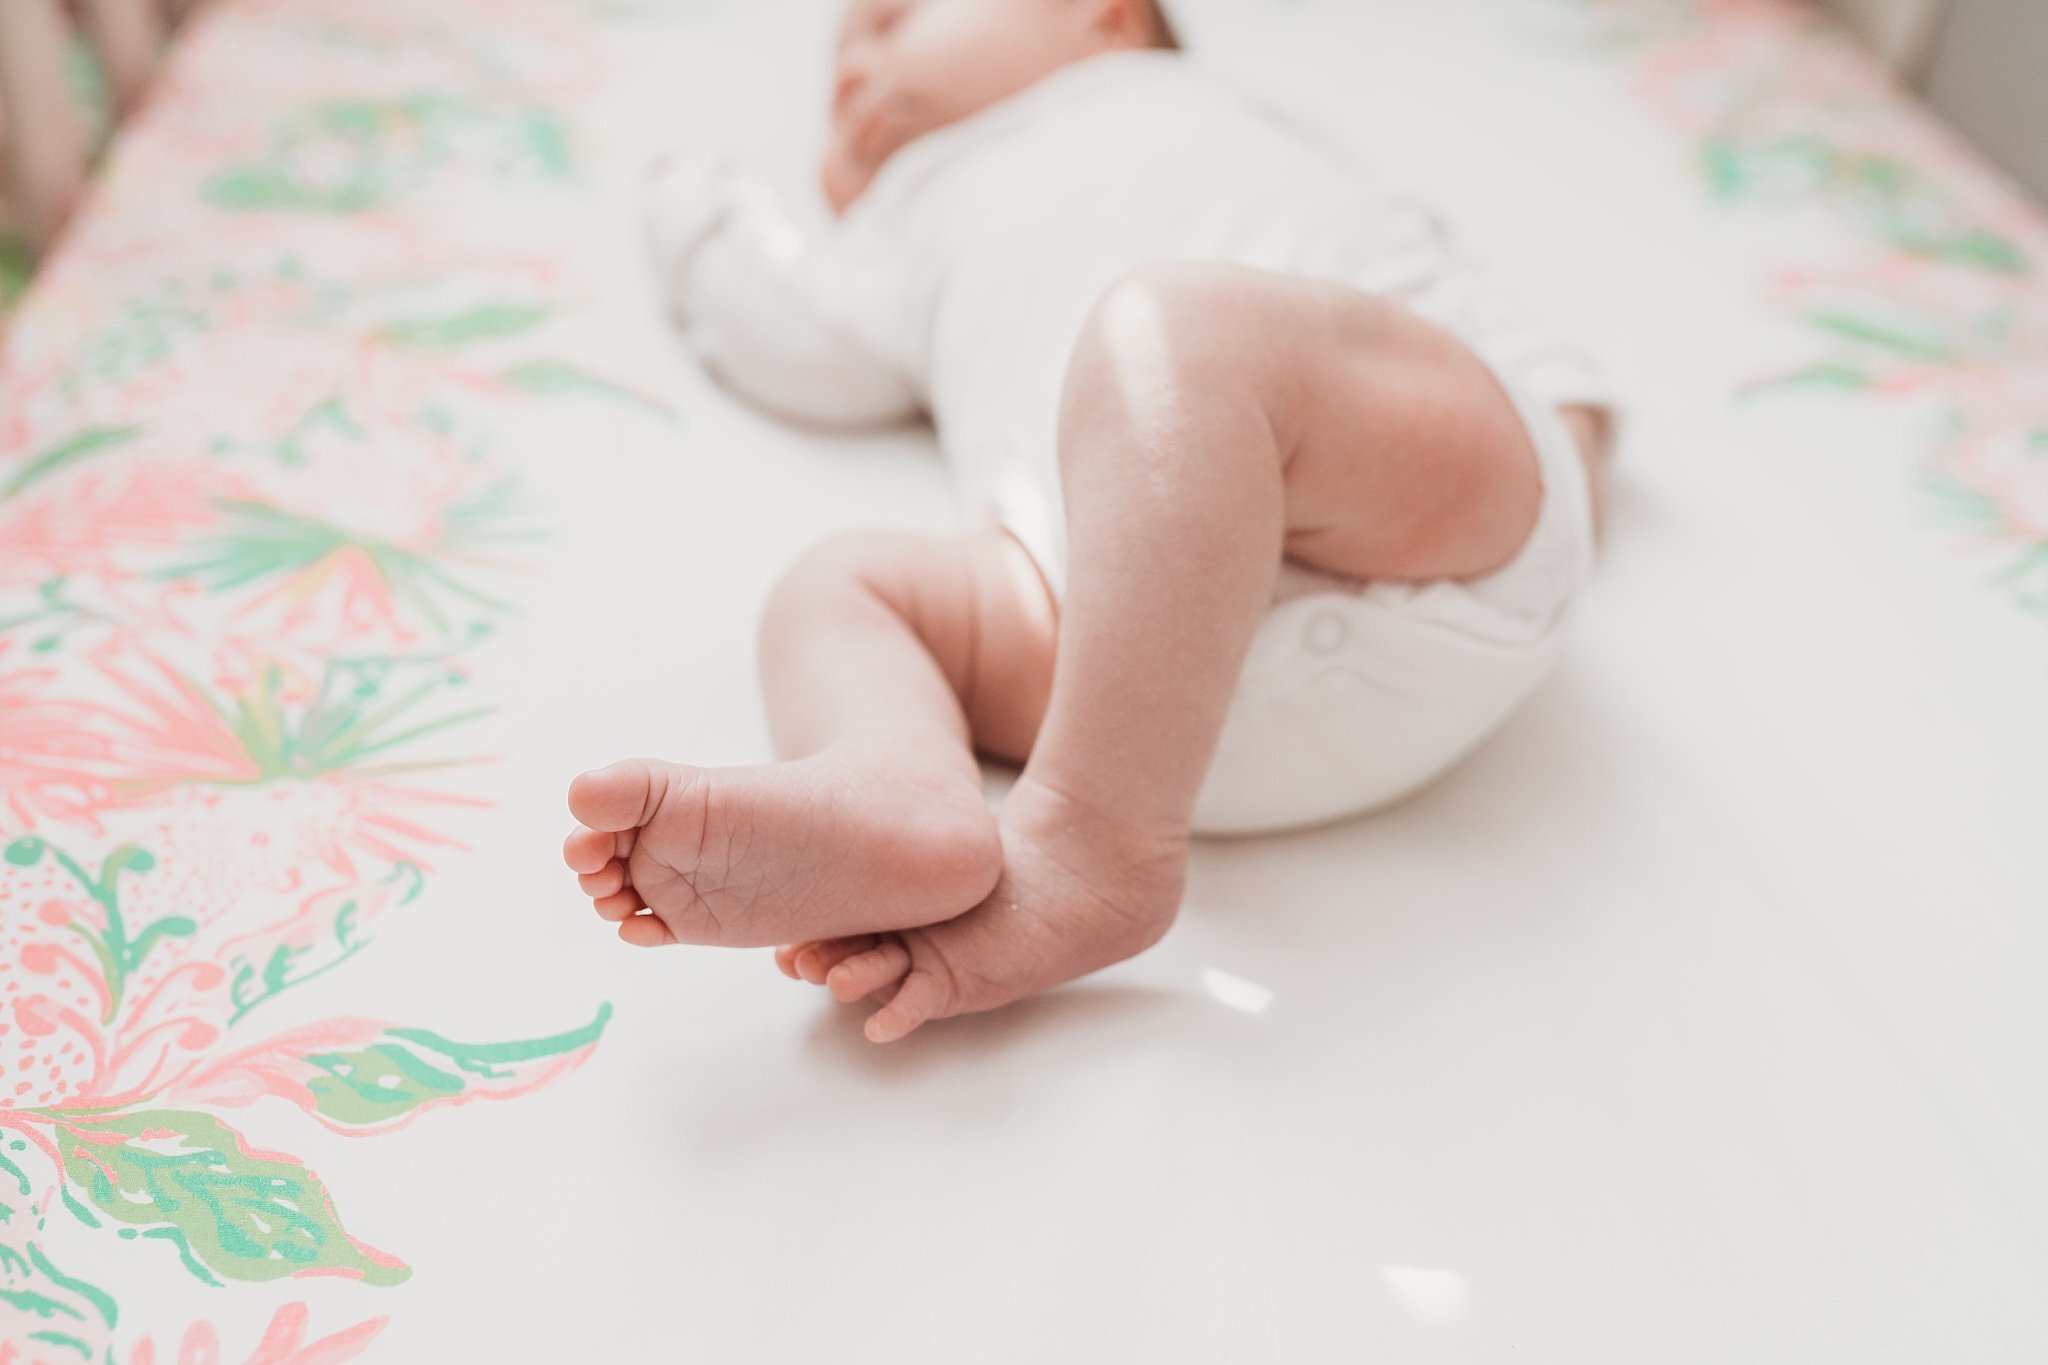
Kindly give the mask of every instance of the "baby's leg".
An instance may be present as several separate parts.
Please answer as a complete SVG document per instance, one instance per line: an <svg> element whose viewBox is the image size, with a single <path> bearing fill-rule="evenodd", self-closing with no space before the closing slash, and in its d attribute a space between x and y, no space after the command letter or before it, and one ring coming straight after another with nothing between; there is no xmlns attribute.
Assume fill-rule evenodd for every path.
<svg viewBox="0 0 2048 1365"><path fill-rule="evenodd" d="M1349 576L1414 580L1479 575L1507 563L1534 527L1542 487L1533 448L1508 397L1463 343L1393 304L1340 286L1229 266L1188 264L1147 269L1119 285L1099 304L1071 361L1063 404L1060 451L1071 556L1050 705L1026 770L1002 811L1005 875L984 904L962 919L889 937L840 960L828 979L835 996L851 1000L901 984L867 1027L871 1039L898 1038L926 1019L999 1005L1128 956L1160 937L1178 908L1190 814L1256 624L1267 609L1283 554Z"/></svg>
<svg viewBox="0 0 2048 1365"><path fill-rule="evenodd" d="M563 852L602 916L619 922L620 937L644 947L676 942L758 945L910 927L954 917L983 899L1001 871L1001 851L969 743L970 730L992 752L1020 758L1029 749L1051 681L1053 605L1028 560L1007 535L943 538L886 533L845 536L809 553L779 584L763 613L761 664L770 722L783 763L709 770L647 759L629 760L575 779L569 803L580 823Z"/></svg>
<svg viewBox="0 0 2048 1365"><path fill-rule="evenodd" d="M1106 298L1070 371L1061 436L1071 559L1055 690L1029 775L1079 803L1135 827L1183 834L1255 626L1268 608L1281 556L1352 577L1411 581L1479 576L1507 563L1535 525L1542 487L1535 454L1518 414L1489 371L1458 339L1384 299L1332 284L1225 265L1155 267Z"/></svg>

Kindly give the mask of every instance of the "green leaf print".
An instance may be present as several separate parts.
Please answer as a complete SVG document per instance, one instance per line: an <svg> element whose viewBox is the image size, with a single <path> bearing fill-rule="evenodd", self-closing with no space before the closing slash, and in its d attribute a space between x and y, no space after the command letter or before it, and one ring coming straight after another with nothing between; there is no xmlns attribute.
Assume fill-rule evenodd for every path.
<svg viewBox="0 0 2048 1365"><path fill-rule="evenodd" d="M1752 180L1742 148L1726 137L1712 137L1699 148L1700 163L1713 192L1718 198L1731 201L1740 198Z"/></svg>
<svg viewBox="0 0 2048 1365"><path fill-rule="evenodd" d="M332 949L317 952L313 945L275 944L259 972L246 958L236 957L228 994L234 1007L228 1021L230 1027L259 1005L336 968L364 949L369 941L360 935L356 925L358 902L350 898L336 911L331 926ZM387 885L407 876L415 882L400 904L407 903L418 894L420 873L412 864L400 862L380 884ZM301 958L316 958L313 966L302 965Z"/></svg>
<svg viewBox="0 0 2048 1365"><path fill-rule="evenodd" d="M113 1115L70 1125L65 1140L64 1176L108 1219L138 1229L143 1238L170 1241L194 1276L216 1286L225 1280L266 1281L307 1273L338 1273L378 1287L400 1283L412 1273L403 1264L352 1239L341 1226L325 1186L290 1156L251 1150L237 1133L209 1114L159 1110Z"/></svg>
<svg viewBox="0 0 2048 1365"><path fill-rule="evenodd" d="M369 434L351 413L344 395L336 394L314 405L275 441L275 451L278 461L288 467L302 467L308 463L307 443L321 431L330 431L350 441L362 442Z"/></svg>
<svg viewBox="0 0 2048 1365"><path fill-rule="evenodd" d="M1767 378L1750 385L1742 391L1741 398L1752 398L1775 391L1805 389L1861 391L1870 387L1873 377L1863 370L1838 364L1820 363L1782 375Z"/></svg>
<svg viewBox="0 0 2048 1365"><path fill-rule="evenodd" d="M373 333L373 339L407 350L443 351L515 334L535 326L549 316L549 309L532 305L500 302L480 305L465 312L442 318L407 320L390 323Z"/></svg>
<svg viewBox="0 0 2048 1365"><path fill-rule="evenodd" d="M140 434L140 426L90 427L73 434L31 460L0 486L0 501L13 498L37 482L69 465L127 443Z"/></svg>
<svg viewBox="0 0 2048 1365"><path fill-rule="evenodd" d="M18 1248L0 1242L0 1304L20 1317L47 1326L48 1331L67 1337L74 1331L98 1331L93 1319L108 1330L118 1325L119 1308L111 1296L93 1284L62 1272L39 1245L29 1241ZM8 1325L0 1317L0 1328Z"/></svg>
<svg viewBox="0 0 2048 1365"><path fill-rule="evenodd" d="M552 177L566 179L574 173L575 161L569 131L559 116L544 108L533 108L525 112L522 120L525 145L540 170Z"/></svg>
<svg viewBox="0 0 2048 1365"><path fill-rule="evenodd" d="M308 1082L307 1089L319 1114L337 1123L355 1126L375 1126L439 1099L448 1099L460 1095L464 1088L462 1078L436 1066L416 1052L395 1041L382 1041L360 1050L311 1055L305 1061L323 1073Z"/></svg>
<svg viewBox="0 0 2048 1365"><path fill-rule="evenodd" d="M309 573L345 553L356 555L422 623L441 633L459 628L454 614L466 610L496 616L510 613L512 604L478 587L455 568L490 568L485 552L493 547L533 540L534 534L521 524L525 509L516 487L503 483L479 491L449 506L439 544L408 548L356 533L300 513L242 500L221 500L216 503L223 516L219 531L199 543L193 556L156 572L157 579L191 579L213 592L229 591L269 579Z"/></svg>
<svg viewBox="0 0 2048 1365"><path fill-rule="evenodd" d="M157 943L166 938L192 936L198 924L186 915L162 916L131 939L120 901L120 879L123 874L147 874L157 867L153 854L138 845L124 844L109 852L95 875L69 853L31 834L11 841L0 855L9 866L34 867L47 852L55 864L72 877L101 908L105 927L98 929L76 919L65 926L85 940L99 962L106 988L106 1003L102 1022L111 1023L119 1013L128 980Z"/></svg>
<svg viewBox="0 0 2048 1365"><path fill-rule="evenodd" d="M625 403L674 421L675 413L666 404L564 361L542 358L515 365L503 372L502 379L510 386L540 397L589 395Z"/></svg>
<svg viewBox="0 0 2048 1365"><path fill-rule="evenodd" d="M611 1015L611 1005L605 1004L589 1025L545 1038L499 1044L463 1044L422 1029L391 1028L367 1047L307 1055L303 1060L315 1073L304 1085L317 1113L334 1123L354 1127L382 1126L436 1103L453 1100L474 1089L522 1088L532 1080L522 1067L587 1048L599 1039Z"/></svg>
<svg viewBox="0 0 2048 1365"><path fill-rule="evenodd" d="M2024 252L2013 242L1984 229L1966 229L1945 237L1929 237L1901 232L1894 241L1903 249L1918 255L1999 274L2022 275L2028 273L2029 263Z"/></svg>
<svg viewBox="0 0 2048 1365"><path fill-rule="evenodd" d="M282 677L275 664L264 667L262 690L236 698L223 718L262 782L290 777L312 778L345 773L364 778L381 772L417 770L433 763L388 764L388 751L486 715L490 708L477 707L421 721L415 708L438 696L447 684L431 679L396 697L385 697L378 685L338 691L345 671L332 666L324 676L318 694L308 706L293 707L281 700ZM372 759L385 760L385 766L372 766Z"/></svg>
<svg viewBox="0 0 2048 1365"><path fill-rule="evenodd" d="M202 197L216 207L241 212L292 212L347 216L383 207L406 181L416 179L426 156L412 137L415 110L404 101L385 103L341 99L306 105L282 127L267 159L228 167L204 183Z"/></svg>
<svg viewBox="0 0 2048 1365"><path fill-rule="evenodd" d="M575 170L572 138L560 115L545 106L459 98L438 94L416 94L394 98L321 100L302 106L282 120L264 157L224 168L202 186L202 197L216 207L238 212L291 212L344 216L389 208L411 192L435 182L436 172L451 166L503 175L537 176L553 184L570 184Z"/></svg>
<svg viewBox="0 0 2048 1365"><path fill-rule="evenodd" d="M379 206L386 197L386 186L366 167L338 185L318 186L305 183L287 167L269 164L255 164L227 169L206 183L202 193L214 206L246 212L275 211L299 211L344 216L364 212Z"/></svg>
<svg viewBox="0 0 2048 1365"><path fill-rule="evenodd" d="M1850 314L1835 312L1817 312L1809 316L1811 323L1818 328L1843 339L1879 348L1918 362L1937 365L1954 363L1960 358L1954 349L1937 340L1910 334L1895 327Z"/></svg>

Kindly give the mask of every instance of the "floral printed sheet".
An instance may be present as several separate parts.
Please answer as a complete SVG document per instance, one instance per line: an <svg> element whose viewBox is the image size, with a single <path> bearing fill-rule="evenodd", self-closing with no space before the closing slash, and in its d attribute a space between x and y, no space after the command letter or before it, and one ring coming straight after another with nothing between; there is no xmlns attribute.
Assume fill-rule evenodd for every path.
<svg viewBox="0 0 2048 1365"><path fill-rule="evenodd" d="M1466 772L1380 821L1199 853L1183 922L1161 948L1081 989L878 1056L750 954L628 954L591 926L554 859L566 775L632 749L730 763L766 755L747 665L748 622L780 563L835 526L954 518L916 434L848 444L780 430L719 396L667 337L638 277L625 207L636 157L680 135L801 170L833 5L620 7L591 0L229 0L196 27L14 322L0 366L0 1362L676 1359L1331 1359L1437 1351L1457 1360L1929 1359L2039 1360L2048 1335L2035 1285L2048 1187L2025 1115L2041 1113L2037 829L2048 574L2048 222L1804 6L1784 0L1470 0L1469 6L1184 3L1192 41L1417 170L1536 293L1607 346L1632 402L1609 563L1567 676ZM1386 126L1441 84L1492 120Z"/></svg>
<svg viewBox="0 0 2048 1365"><path fill-rule="evenodd" d="M1780 368L1759 368L1738 399L1763 404L1788 395L1829 396L1879 405L1919 426L1923 465L1918 481L1930 514L1979 539L1996 567L1990 585L2029 611L2048 610L2048 213L1937 124L1834 25L1812 10L1771 0L1701 0L1697 3L1590 0L1629 63L1631 82L1644 110L1677 135L1712 203L1744 210L1755 222L1783 224L1787 237L1762 282L1769 303L1805 332L1805 354ZM1817 227L1825 243L1793 242Z"/></svg>
<svg viewBox="0 0 2048 1365"><path fill-rule="evenodd" d="M480 1109L564 1083L603 1036L612 1009L602 998L533 1000L510 1031L480 1033L450 1001L422 999L398 1018L353 1010L348 983L395 916L417 913L492 802L489 757L476 730L502 694L491 647L546 539L509 428L540 406L608 405L665 427L663 404L578 362L559 321L584 306L574 234L588 191L573 114L612 68L585 15L565 4L293 2L222 5L193 36L12 332L0 397L0 1221L0 1359L185 1359L338 1362L365 1347L384 1323L375 1292L314 1320L292 1295L246 1291L325 1276L377 1291L413 1275L403 1244L358 1232L349 1188L309 1168L304 1126L279 1125L292 1109L333 1135L372 1139L416 1121L486 1124Z"/></svg>

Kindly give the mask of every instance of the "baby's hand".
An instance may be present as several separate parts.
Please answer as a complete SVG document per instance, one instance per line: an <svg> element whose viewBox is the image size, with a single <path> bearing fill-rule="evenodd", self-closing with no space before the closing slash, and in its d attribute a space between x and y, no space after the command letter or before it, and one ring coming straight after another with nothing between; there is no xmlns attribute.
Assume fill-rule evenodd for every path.
<svg viewBox="0 0 2048 1365"><path fill-rule="evenodd" d="M737 169L725 156L693 149L672 148L651 159L643 172L642 224L647 245L663 274L695 252L730 210L739 177Z"/></svg>
<svg viewBox="0 0 2048 1365"><path fill-rule="evenodd" d="M778 257L801 250L801 241L776 204L769 188L717 151L699 151L693 147L675 147L650 161L644 173L640 223L671 316L683 325L691 325L688 277L701 251L722 231L739 231L751 251Z"/></svg>

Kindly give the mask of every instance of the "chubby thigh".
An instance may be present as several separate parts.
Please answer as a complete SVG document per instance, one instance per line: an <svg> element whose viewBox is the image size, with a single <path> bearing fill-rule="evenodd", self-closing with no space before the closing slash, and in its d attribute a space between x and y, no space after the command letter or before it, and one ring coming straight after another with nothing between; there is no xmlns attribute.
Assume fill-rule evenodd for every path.
<svg viewBox="0 0 2048 1365"><path fill-rule="evenodd" d="M1320 681L1292 687L1257 669L1279 628L1270 619L1258 628L1203 803L1235 772L1287 776L1288 763L1245 763L1247 689L1257 674L1266 730L1285 729L1306 752L1341 729L1346 744L1323 744L1324 759L1339 759L1350 786L1304 806L1197 822L1207 828L1279 827L1375 805L1409 784L1388 774L1432 775L1494 725L1546 669L1548 648L1456 640L1430 654L1416 642L1442 644L1444 623L1404 620L1403 592L1432 603L1493 579L1527 557L1553 475L1540 466L1539 443L1563 454L1583 480L1569 436L1549 412L1546 442L1533 433L1529 411L1457 337L1389 302L1340 285L1235 266L1183 263L1151 268L1111 292L1076 350L1076 374L1120 377L1132 333L1160 339L1147 356L1172 370L1148 389L1181 404L1223 403L1260 413L1286 527L1272 558L1329 578L1345 604L1346 663L1332 672L1310 648L1307 667ZM895 564L872 566L882 596L895 600L953 684L979 750L1015 761L1030 756L1051 694L1060 610L1036 562L1009 533L993 529L968 537L900 541ZM1116 408L1070 374L1065 436L1072 439L1093 407ZM1389 691L1363 676L1361 657L1384 671L1415 664L1427 685ZM1116 441L1092 440L1090 459L1118 459ZM1189 470L1147 496L1195 483ZM1088 481L1067 479L1069 503ZM1303 728L1310 710L1322 728Z"/></svg>
<svg viewBox="0 0 2048 1365"><path fill-rule="evenodd" d="M1258 408L1281 466L1286 557L1346 577L1398 581L1470 577L1495 571L1517 552L1535 524L1541 489L1536 452L1516 399L1465 339L1391 300L1338 282L1220 262L1180 261L1145 266L1112 286L1085 324L1068 371L1062 447L1072 445L1077 417L1111 405L1131 409L1161 400L1191 411L1246 402Z"/></svg>
<svg viewBox="0 0 2048 1365"><path fill-rule="evenodd" d="M1248 834L1320 823L1390 806L1432 783L1481 745L1550 674L1561 654L1568 622L1593 569L1594 506L1577 434L1557 411L1516 394L1514 402L1538 454L1542 488L1538 521L1508 564L1484 576L1411 583L1350 579L1295 562L1282 566L1274 606L1259 623L1191 820L1195 833Z"/></svg>
<svg viewBox="0 0 2048 1365"><path fill-rule="evenodd" d="M1494 732L1551 672L1561 651L1565 624L1590 571L1591 524L1574 451L1562 444L1545 463L1544 509L1538 526L1510 564L1479 580L1405 584L1351 580L1293 562L1282 566L1276 603L1260 623L1193 814L1193 832L1210 835L1262 833L1320 823L1392 805L1442 776ZM1007 532L992 529L973 535L906 543L897 567L912 576L926 641L957 688L978 751L1017 764L1027 760L1049 699L1057 645L1057 604L1028 553Z"/></svg>
<svg viewBox="0 0 2048 1365"><path fill-rule="evenodd" d="M1081 500L1117 485L1087 465L1123 455L1101 432L1186 433L1182 450L1136 488L1138 498L1198 497L1204 480L1185 460L1243 461L1249 452L1201 435L1226 428L1258 443L1278 488L1278 532L1266 550L1285 597L1297 576L1325 579L1328 601L1319 609L1281 603L1248 631L1250 653L1233 655L1218 749L1193 810L1197 830L1282 828L1381 806L1439 774L1495 726L1551 667L1557 627L1589 564L1590 524L1577 448L1555 412L1519 395L1458 336L1385 299L1330 282L1204 262L1147 268L1110 292L1085 330L1070 374L1061 453L1069 522L1114 537L1117 519ZM1228 509L1207 520L1207 537L1149 537L1151 555L1188 554L1187 575L1237 523ZM1076 554L1071 571L1077 608L1084 570L1120 563L1120 555ZM1142 617L1144 601L1124 600L1120 612Z"/></svg>

